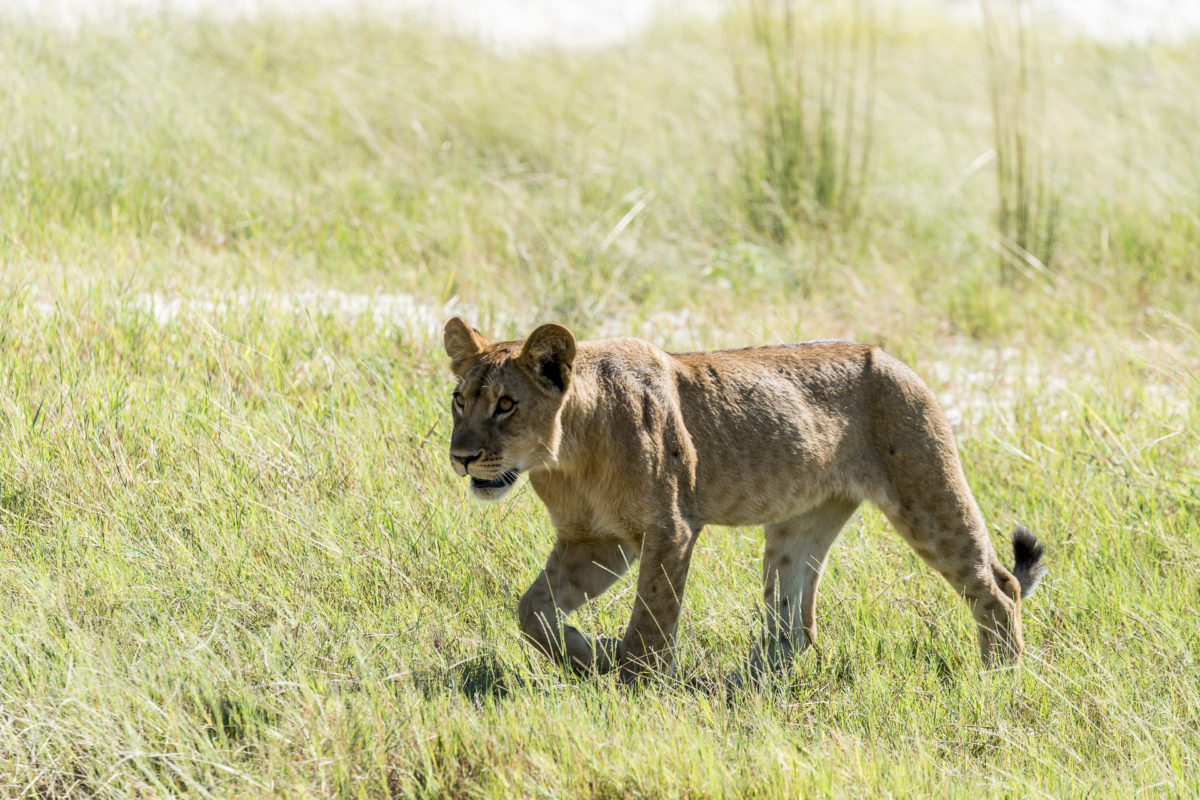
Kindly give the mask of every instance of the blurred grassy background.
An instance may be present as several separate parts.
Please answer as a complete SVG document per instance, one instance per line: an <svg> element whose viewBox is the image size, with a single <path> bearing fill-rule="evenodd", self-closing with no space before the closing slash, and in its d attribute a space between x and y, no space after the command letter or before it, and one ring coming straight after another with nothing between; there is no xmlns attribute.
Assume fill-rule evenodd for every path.
<svg viewBox="0 0 1200 800"><path fill-rule="evenodd" d="M501 56L423 28L371 20L268 18L234 24L165 17L101 29L62 30L6 25L0 63L2 133L0 251L10 271L37 276L39 287L109 274L133 288L243 285L409 291L438 304L456 295L484 311L530 309L521 318L568 316L585 330L614 314L636 315L648 308L701 308L790 338L804 318L869 338L918 324L923 334L960 333L982 338L1032 332L1061 340L1084 327L1127 331L1158 325L1161 311L1184 314L1196 305L1197 208L1200 186L1194 97L1200 73L1195 46L1101 44L1042 31L1035 43L1045 109L1027 135L1046 150L1046 178L1059 198L1060 231L1053 274L1005 287L996 266L992 107L981 31L942 21L881 12L871 25L877 66L869 168L852 222L807 225L780 247L749 223L737 150L756 100L734 90L735 63L751 88L766 83L746 21L662 24L632 43L596 52L538 51ZM812 75L841 50L815 47L807 55Z"/></svg>

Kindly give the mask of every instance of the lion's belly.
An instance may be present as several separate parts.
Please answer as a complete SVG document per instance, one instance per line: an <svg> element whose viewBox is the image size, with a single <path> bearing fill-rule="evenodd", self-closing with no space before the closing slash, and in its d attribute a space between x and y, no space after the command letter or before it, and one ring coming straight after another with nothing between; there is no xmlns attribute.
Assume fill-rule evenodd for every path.
<svg viewBox="0 0 1200 800"><path fill-rule="evenodd" d="M697 450L696 498L702 519L706 524L755 525L786 520L811 508L833 495L861 496L863 477L856 474L855 464L862 461L862 432L848 414L811 411L799 393L775 391L755 399L762 401L753 415L694 420L688 426Z"/></svg>
<svg viewBox="0 0 1200 800"><path fill-rule="evenodd" d="M813 463L798 459L778 464L778 468L766 468L765 464L754 466L740 464L741 469L723 467L710 474L705 470L698 476L696 496L701 518L705 524L736 526L766 524L792 518L823 502L834 494L852 496L860 494L856 480L838 465L832 464L814 468Z"/></svg>

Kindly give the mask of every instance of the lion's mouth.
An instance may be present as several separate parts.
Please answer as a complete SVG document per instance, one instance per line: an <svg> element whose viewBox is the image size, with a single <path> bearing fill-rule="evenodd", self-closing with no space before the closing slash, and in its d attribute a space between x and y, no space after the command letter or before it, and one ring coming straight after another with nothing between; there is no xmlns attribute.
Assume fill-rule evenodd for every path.
<svg viewBox="0 0 1200 800"><path fill-rule="evenodd" d="M496 489L508 487L515 483L519 476L519 471L511 468L506 470L494 479L486 480L471 476L471 487L474 489Z"/></svg>

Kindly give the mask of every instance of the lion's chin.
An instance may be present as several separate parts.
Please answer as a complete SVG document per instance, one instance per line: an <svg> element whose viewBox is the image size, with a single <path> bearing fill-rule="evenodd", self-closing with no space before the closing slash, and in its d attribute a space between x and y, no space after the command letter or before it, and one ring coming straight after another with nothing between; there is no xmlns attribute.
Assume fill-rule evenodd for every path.
<svg viewBox="0 0 1200 800"><path fill-rule="evenodd" d="M470 478L470 493L478 500L489 502L497 501L506 496L519 477L519 471L512 469L508 469L495 479L489 480L484 480L474 477Z"/></svg>

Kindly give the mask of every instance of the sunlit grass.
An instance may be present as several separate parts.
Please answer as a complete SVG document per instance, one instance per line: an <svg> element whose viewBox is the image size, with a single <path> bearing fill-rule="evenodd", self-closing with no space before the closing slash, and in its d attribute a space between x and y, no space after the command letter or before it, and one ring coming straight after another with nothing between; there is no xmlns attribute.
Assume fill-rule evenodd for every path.
<svg viewBox="0 0 1200 800"><path fill-rule="evenodd" d="M854 231L821 230L779 246L755 231L738 189L729 26L665 25L644 40L601 52L493 56L415 25L292 19L226 25L161 18L99 32L0 26L0 595L9 602L0 629L0 793L91 796L836 796L1193 795L1200 791L1200 635L1195 564L1200 556L1200 340L1196 332L1197 187L1196 48L1102 46L1048 36L1046 136L1066 180L1054 274L1038 282L999 280L989 245L996 187L978 158L993 142L981 33L939 22L905 19L881 27L872 175ZM1025 606L1026 665L1019 673L980 671L970 617L962 603L870 509L848 526L821 589L819 643L778 686L733 699L694 688L738 666L757 630L761 531L710 529L699 542L684 609L677 674L638 692L566 676L539 659L515 634L514 603L540 566L554 533L528 485L497 507L472 503L446 463L448 376L434 338L321 304L272 301L323 289L408 292L434 307L458 295L489 335L519 335L531 320L560 319L582 333L645 331L671 346L702 347L842 335L877 340L912 363L956 412L965 468L1001 550L1014 522L1028 523L1047 544L1051 579ZM587 631L619 632L633 599L627 579L578 616ZM146 293L191 300L160 316Z"/></svg>
<svg viewBox="0 0 1200 800"><path fill-rule="evenodd" d="M1053 166L1046 163L1045 118L1047 113L1043 79L1044 67L1031 23L1032 6L1019 0L992 2L982 2L994 133L997 194L997 250L1001 269L1006 278L1018 273L1036 281L1051 267L1056 243L1059 208L1058 190L1054 184Z"/></svg>
<svg viewBox="0 0 1200 800"><path fill-rule="evenodd" d="M822 596L820 645L777 688L735 699L686 688L690 678L715 679L740 663L756 629L760 532L711 529L697 550L683 624L678 676L635 694L602 680L571 680L537 658L515 635L513 605L551 543L549 523L528 487L499 507L472 504L444 461L446 380L436 351L372 325L332 316L235 312L224 318L188 315L161 326L120 296L76 295L49 316L17 296L4 313L0 499L0 589L11 602L0 632L0 762L7 787L82 794L213 790L220 794L564 794L924 793L932 782L966 794L1067 793L1159 786L1170 793L1194 792L1200 727L1194 565L1200 557L1197 386L1174 358L1125 348L1021 385L1010 410L977 413L962 444L968 473L1000 543L1015 521L1031 524L1047 542L1053 579L1026 607L1027 665L1022 672L980 673L967 610L871 510L850 525L835 552ZM626 580L579 619L588 630L619 631L633 596Z"/></svg>
<svg viewBox="0 0 1200 800"><path fill-rule="evenodd" d="M995 188L987 157L995 143L981 31L881 13L876 30L870 169L852 231L809 229L781 248L764 241L750 218L734 145L741 129L733 76L738 54L754 45L739 25L664 26L632 44L594 53L534 52L502 57L403 21L268 20L238 25L154 18L110 29L67 32L11 25L0 31L0 139L0 258L52 297L56 285L116 275L123 285L152 288L303 287L408 291L437 304L455 296L501 318L537 297L537 311L588 327L650 309L704 308L725 319L794 336L802 320L828 332L877 339L916 324L924 336L952 332L984 337L1021 332L1054 338L1079 327L1156 325L1152 309L1185 313L1196 305L1198 155L1195 146L1196 48L1105 46L1042 35L1046 114L1040 128L1061 187L1054 275L1046 286L1003 286L995 268Z"/></svg>
<svg viewBox="0 0 1200 800"><path fill-rule="evenodd" d="M750 29L731 46L741 130L736 150L747 219L754 228L780 240L812 234L812 229L831 224L848 227L861 211L867 184L874 120L876 26L871 7L862 0L850 3L752 1L745 4L745 21L736 13L730 17Z"/></svg>

